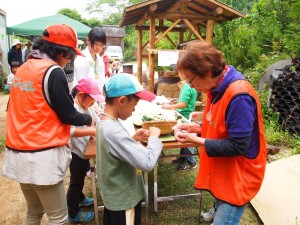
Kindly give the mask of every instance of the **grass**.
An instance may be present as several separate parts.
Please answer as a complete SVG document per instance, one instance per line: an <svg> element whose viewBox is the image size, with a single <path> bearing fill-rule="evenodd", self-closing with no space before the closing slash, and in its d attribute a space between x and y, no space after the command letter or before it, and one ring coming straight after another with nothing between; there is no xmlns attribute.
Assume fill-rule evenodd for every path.
<svg viewBox="0 0 300 225"><path fill-rule="evenodd" d="M154 212L153 205L153 170L149 175L149 214L148 216L147 225L195 225L199 224L199 216L200 202L198 197L182 199L174 201L158 202L158 213ZM172 158L160 158L158 162L158 196L168 196L191 193L199 193L199 190L194 189L194 182L197 175L198 168L196 169L191 169L184 171L177 171L176 166L171 163ZM263 225L256 212L249 203L246 207L240 225ZM207 192L203 192L203 207L205 211L209 210L213 205L213 197ZM143 209L142 214L143 221L142 224L146 224L145 219L145 209ZM99 216L100 224L102 224L103 216L103 212L99 212ZM168 155L170 151L179 152L179 149L172 149L174 150L163 151ZM98 192L98 205L103 204ZM96 225L94 220L87 224L90 225ZM200 224L207 225L211 223L203 222ZM198 157L196 157L197 163L199 165ZM93 208L91 207L86 210L93 210Z"/></svg>

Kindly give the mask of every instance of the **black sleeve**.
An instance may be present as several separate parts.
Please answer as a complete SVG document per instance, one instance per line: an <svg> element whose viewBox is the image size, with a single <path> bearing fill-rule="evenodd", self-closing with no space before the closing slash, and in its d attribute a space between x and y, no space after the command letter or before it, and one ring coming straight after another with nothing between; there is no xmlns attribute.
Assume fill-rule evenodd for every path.
<svg viewBox="0 0 300 225"><path fill-rule="evenodd" d="M13 51L9 50L8 55L8 62L9 66L11 66L12 56L12 52Z"/></svg>
<svg viewBox="0 0 300 225"><path fill-rule="evenodd" d="M83 113L79 113L74 107L74 102L72 97L69 93L69 90L65 74L61 68L54 68L49 77L48 84L48 90L52 108L57 114L60 119L63 123L72 125L77 126L87 125L91 125L92 121L92 117L88 114Z"/></svg>
<svg viewBox="0 0 300 225"><path fill-rule="evenodd" d="M206 152L209 157L228 157L245 155L246 154L250 144L250 140L251 138L250 136L248 137L240 137L230 138L218 140L206 139L205 142L205 146Z"/></svg>

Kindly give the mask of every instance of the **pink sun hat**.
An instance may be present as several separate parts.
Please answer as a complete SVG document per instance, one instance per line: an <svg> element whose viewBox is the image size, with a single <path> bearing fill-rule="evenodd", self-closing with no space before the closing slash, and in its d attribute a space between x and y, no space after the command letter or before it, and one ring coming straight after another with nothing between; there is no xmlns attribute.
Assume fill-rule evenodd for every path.
<svg viewBox="0 0 300 225"><path fill-rule="evenodd" d="M78 81L78 84L76 88L77 90L90 95L92 98L99 102L101 102L105 101L105 97L104 97L99 89L99 85L97 82L90 78L83 78Z"/></svg>

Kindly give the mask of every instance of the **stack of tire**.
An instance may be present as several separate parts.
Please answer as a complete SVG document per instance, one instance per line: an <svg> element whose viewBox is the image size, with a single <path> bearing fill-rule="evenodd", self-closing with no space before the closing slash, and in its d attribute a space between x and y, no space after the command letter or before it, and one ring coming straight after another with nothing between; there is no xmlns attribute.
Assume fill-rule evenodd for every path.
<svg viewBox="0 0 300 225"><path fill-rule="evenodd" d="M281 125L282 129L288 131L293 134L300 136L300 56L292 60L292 65L284 67L282 70L275 70L271 76L271 81L270 106L273 110L279 113L279 122Z"/></svg>

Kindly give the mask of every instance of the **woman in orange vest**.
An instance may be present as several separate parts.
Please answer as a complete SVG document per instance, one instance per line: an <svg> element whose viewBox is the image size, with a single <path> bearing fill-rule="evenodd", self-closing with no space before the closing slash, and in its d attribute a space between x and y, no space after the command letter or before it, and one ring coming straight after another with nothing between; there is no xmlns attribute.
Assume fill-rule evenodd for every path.
<svg viewBox="0 0 300 225"><path fill-rule="evenodd" d="M90 114L80 113L74 108L73 99L69 93L68 85L65 74L62 68L77 55L82 55L77 46L77 33L66 24L49 26L44 31L41 38L35 41L33 45L33 50L27 61L17 71L11 89L7 113L6 136L6 146L3 164L3 175L20 183L21 188L27 203L27 209L26 224L40 224L43 215L46 211L49 225L61 225L67 222L67 205L64 184L64 179L71 160L71 152L67 145L69 141L71 125L79 126L90 125L94 122Z"/></svg>
<svg viewBox="0 0 300 225"><path fill-rule="evenodd" d="M222 225L226 224L237 225L244 211L245 206L258 192L262 183L265 171L266 163L266 146L263 121L260 103L255 90L245 77L232 66L226 65L225 59L222 53L210 44L204 42L194 41L189 44L180 54L177 64L177 68L184 78L190 85L200 92L207 94L207 103L204 110L203 117L201 125L195 123L178 125L175 130L175 136L177 140L183 143L191 142L196 143L200 146L200 165L195 184L196 189L209 191L214 197L214 208L207 213L202 214L203 219L207 221L213 221L213 225ZM191 133L199 133L198 137Z"/></svg>

